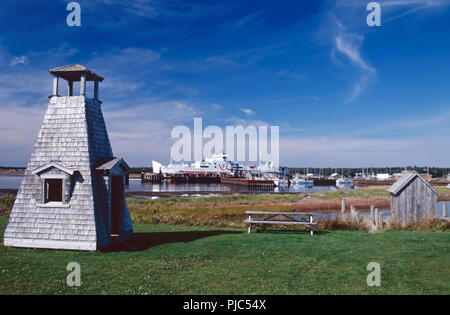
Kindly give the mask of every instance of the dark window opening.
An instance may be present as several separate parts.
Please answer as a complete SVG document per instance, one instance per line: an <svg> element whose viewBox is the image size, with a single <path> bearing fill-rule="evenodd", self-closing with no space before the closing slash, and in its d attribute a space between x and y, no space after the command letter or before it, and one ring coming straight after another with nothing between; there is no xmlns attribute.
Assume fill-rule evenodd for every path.
<svg viewBox="0 0 450 315"><path fill-rule="evenodd" d="M112 182L111 189L112 187L111 196L111 234L115 235L120 234L121 228L121 224L123 219L122 214L123 216L124 199L123 201L124 191L124 180L123 176L112 176Z"/></svg>
<svg viewBox="0 0 450 315"><path fill-rule="evenodd" d="M63 189L62 184L62 179L45 179L45 203L50 202L61 202L63 201L62 194Z"/></svg>

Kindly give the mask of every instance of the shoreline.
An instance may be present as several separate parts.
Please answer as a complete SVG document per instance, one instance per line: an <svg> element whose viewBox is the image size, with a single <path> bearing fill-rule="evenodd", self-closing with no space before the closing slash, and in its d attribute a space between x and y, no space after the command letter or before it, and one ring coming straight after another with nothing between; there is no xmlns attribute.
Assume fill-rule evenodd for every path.
<svg viewBox="0 0 450 315"><path fill-rule="evenodd" d="M16 177L24 176L24 172L0 172L0 176L18 176Z"/></svg>

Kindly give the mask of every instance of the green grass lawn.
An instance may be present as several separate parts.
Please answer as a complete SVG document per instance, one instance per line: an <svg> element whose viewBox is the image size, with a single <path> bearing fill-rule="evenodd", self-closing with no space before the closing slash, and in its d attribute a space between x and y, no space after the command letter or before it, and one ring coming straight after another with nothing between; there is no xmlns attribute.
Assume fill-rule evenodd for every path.
<svg viewBox="0 0 450 315"><path fill-rule="evenodd" d="M7 248L0 246L0 294L450 294L449 254L450 234L446 232L425 233L421 232L389 232L378 234L339 231L310 236L306 233L272 232L253 233L249 236L244 230L220 230L221 234L210 236L212 228L162 225L135 225L135 233L143 233L148 240L170 237L173 242L191 235L193 240L189 242L174 242L158 244L142 251L109 253ZM381 264L381 287L367 287L366 280L368 273L365 266L372 261ZM66 282L68 262L78 262L81 266L81 287L67 287ZM3 215L0 219L0 235L1 239L8 218Z"/></svg>

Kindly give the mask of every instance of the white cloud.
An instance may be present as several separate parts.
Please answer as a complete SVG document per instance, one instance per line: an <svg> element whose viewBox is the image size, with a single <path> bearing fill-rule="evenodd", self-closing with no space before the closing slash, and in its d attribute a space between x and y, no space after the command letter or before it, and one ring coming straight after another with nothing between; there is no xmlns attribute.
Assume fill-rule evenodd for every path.
<svg viewBox="0 0 450 315"><path fill-rule="evenodd" d="M254 20L258 18L265 10L259 10L261 11L254 12L248 15L247 15L241 19L236 23L235 22L235 27L242 27L250 23L254 23Z"/></svg>
<svg viewBox="0 0 450 315"><path fill-rule="evenodd" d="M103 0L99 1L87 1L85 4L90 11L101 10L115 18L114 9L117 10L128 13L127 17L124 22L134 19L131 17L145 19L167 19L192 20L206 17L210 17L223 15L233 7L228 4L214 4L216 3L196 4L191 2L175 1L177 2L164 1L142 0Z"/></svg>
<svg viewBox="0 0 450 315"><path fill-rule="evenodd" d="M222 106L220 104L212 103L207 104L212 108L216 110L218 110L222 108Z"/></svg>
<svg viewBox="0 0 450 315"><path fill-rule="evenodd" d="M382 19L383 23L387 23L410 15L415 13L421 17L435 13L440 13L444 12L447 7L450 7L450 1L446 0L389 0L383 1L381 3L383 13L386 17Z"/></svg>
<svg viewBox="0 0 450 315"><path fill-rule="evenodd" d="M177 125L191 123L193 118L199 112L184 100L162 101L155 96L146 98L141 92L149 89L142 78L152 74L156 63L161 56L153 50L130 47L125 49L113 49L102 55L93 55L81 62L106 78L100 85L100 96L104 102L102 107L114 152L117 156L123 156L131 165L150 165L152 157L168 161L172 141L170 137L171 129ZM50 62L58 62L55 66L67 63L67 56L61 52L63 48L57 51L31 52L27 54L40 62L26 68L12 66L11 60L18 64L27 62L28 56L15 58L6 52L2 51L0 46L0 62L4 70L0 72L0 164L17 165L25 165L28 159L39 130L48 101L47 97L51 92L52 82L47 70L39 65ZM60 80L60 93L65 93L65 80ZM90 92L91 84L88 84L88 95Z"/></svg>
<svg viewBox="0 0 450 315"><path fill-rule="evenodd" d="M130 109L122 106L108 105L103 105L103 111L113 149L114 155L123 157L133 165L151 165L151 159L167 162L170 157L170 148L173 142L170 136L173 128L179 125L190 125L193 121L194 116L200 115L192 106L184 102L178 101L173 101L169 102L152 102L140 104Z"/></svg>
<svg viewBox="0 0 450 315"><path fill-rule="evenodd" d="M27 162L38 134L39 129L43 119L46 108L45 106L39 107L23 108L15 106L11 106L6 108L2 107L0 109L0 153L0 165L25 166Z"/></svg>
<svg viewBox="0 0 450 315"><path fill-rule="evenodd" d="M434 6L450 5L450 1L446 0L383 0L380 2L382 6L408 6L421 5L433 7Z"/></svg>
<svg viewBox="0 0 450 315"><path fill-rule="evenodd" d="M131 109L115 104L104 103L102 107L109 136L114 154L123 157L132 165L151 165L151 160L155 159L168 162L170 155L170 147L174 141L170 138L172 128L178 125L188 125L193 122L193 117L198 114L194 108L182 102L145 103ZM38 133L47 107L45 103L40 106L26 108L15 105L7 108L0 107L0 165L26 165Z"/></svg>
<svg viewBox="0 0 450 315"><path fill-rule="evenodd" d="M244 108L240 108L241 111L247 115L254 115L255 113L253 110Z"/></svg>
<svg viewBox="0 0 450 315"><path fill-rule="evenodd" d="M381 6L382 16L382 24L384 24L415 13L417 15L422 17L431 14L444 12L446 8L450 7L450 0L378 0ZM360 10L363 5L360 0L341 0L332 2L338 7L342 7L348 9Z"/></svg>
<svg viewBox="0 0 450 315"><path fill-rule="evenodd" d="M361 48L364 38L362 35L346 32L341 23L337 21L340 31L335 38L335 49L344 56L363 73L356 82L354 82L352 90L347 100L348 104L357 99L360 95L368 86L371 80L376 73L376 69L370 66L368 62L363 59L361 55Z"/></svg>
<svg viewBox="0 0 450 315"><path fill-rule="evenodd" d="M21 64L28 64L29 62L29 58L25 56L21 55L22 56L14 56L11 62L12 67L13 66Z"/></svg>
<svg viewBox="0 0 450 315"><path fill-rule="evenodd" d="M445 157L450 155L450 140L443 138L428 139L422 138L400 139L374 139L370 138L334 137L280 137L280 162L290 166L337 167L361 167L382 166L431 165L444 167L448 167L448 161Z"/></svg>
<svg viewBox="0 0 450 315"><path fill-rule="evenodd" d="M419 5L431 7L446 6L450 6L450 1L446 0L380 0L376 2L380 3L382 7L405 6L415 6ZM337 0L337 5L341 7L361 7L361 0ZM332 2L336 2L335 0Z"/></svg>
<svg viewBox="0 0 450 315"><path fill-rule="evenodd" d="M358 35L354 34L348 34L342 33L336 37L336 47L338 51L345 55L352 61L361 68L365 70L373 71L373 68L368 65L367 62L362 59L360 52L361 45L364 39L363 36Z"/></svg>
<svg viewBox="0 0 450 315"><path fill-rule="evenodd" d="M224 124L226 125L241 126L245 127L250 126L269 126L272 125L267 122L262 120L260 120L244 119L235 117L231 117L224 120Z"/></svg>

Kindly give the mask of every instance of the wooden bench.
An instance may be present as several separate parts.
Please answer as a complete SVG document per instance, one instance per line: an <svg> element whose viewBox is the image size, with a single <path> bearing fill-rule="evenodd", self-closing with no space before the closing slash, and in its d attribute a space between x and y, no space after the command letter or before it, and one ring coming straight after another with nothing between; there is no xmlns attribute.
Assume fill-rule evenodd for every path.
<svg viewBox="0 0 450 315"><path fill-rule="evenodd" d="M280 212L258 211L247 211L244 213L250 216L244 222L248 224L248 232L250 235L252 224L292 224L305 225L309 227L310 233L312 237L313 234L313 226L317 224L317 222L313 222L313 214L308 213L292 212ZM261 216L261 215L266 217L251 218L256 215ZM283 219L274 219L279 216L283 217ZM308 217L308 220L302 220L303 217Z"/></svg>

